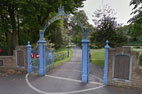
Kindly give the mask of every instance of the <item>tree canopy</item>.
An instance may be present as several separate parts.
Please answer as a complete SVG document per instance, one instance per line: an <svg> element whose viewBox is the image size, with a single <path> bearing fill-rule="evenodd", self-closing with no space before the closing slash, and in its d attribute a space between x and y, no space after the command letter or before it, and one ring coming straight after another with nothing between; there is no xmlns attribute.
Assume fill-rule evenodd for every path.
<svg viewBox="0 0 142 94"><path fill-rule="evenodd" d="M36 43L39 39L39 30L43 29L43 28L47 21L57 14L58 9L60 6L64 6L65 11L68 13L75 13L75 12L79 7L83 7L83 1L86 1L84 0L64 0L66 1L60 0L0 0L0 41L1 46L7 46L9 50L8 49L8 54L18 45L26 45L27 43L27 41L31 41L31 43ZM59 32L63 29L59 29L61 25L57 24L63 22L61 21L57 21L56 23L52 23L54 24L47 30L52 31L59 31ZM53 26L54 26L56 27L54 28ZM53 40L52 38L51 40Z"/></svg>
<svg viewBox="0 0 142 94"><path fill-rule="evenodd" d="M95 11L93 16L94 18L93 20L96 26L96 32L92 33L91 37L90 39L92 44L94 42L96 46L100 48L105 46L105 41L107 40L111 41L109 43L111 47L117 47L123 45L127 40L127 38L121 29L120 30L121 24L118 24L116 20L116 17L114 17L115 13L113 9L112 10L109 6L105 6L107 7L103 9L99 9Z"/></svg>
<svg viewBox="0 0 142 94"><path fill-rule="evenodd" d="M138 41L142 42L142 0L131 0L130 5L131 6L133 6L132 13L130 14L134 16L127 22L130 23L129 28L130 26L130 30L129 33L131 37L131 41Z"/></svg>

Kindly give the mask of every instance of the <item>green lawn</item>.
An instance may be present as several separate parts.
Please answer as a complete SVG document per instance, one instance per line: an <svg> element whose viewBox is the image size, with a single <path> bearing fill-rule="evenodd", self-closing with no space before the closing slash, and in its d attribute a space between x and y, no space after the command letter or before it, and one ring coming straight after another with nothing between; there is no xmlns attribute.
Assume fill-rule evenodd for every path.
<svg viewBox="0 0 142 94"><path fill-rule="evenodd" d="M68 61L72 58L73 54L73 51L71 49L70 52L69 57L65 58L66 59L62 59L60 60L55 62L55 67L59 66L59 65ZM68 51L64 49L64 50L57 51L56 53L61 53L66 52Z"/></svg>
<svg viewBox="0 0 142 94"><path fill-rule="evenodd" d="M92 60L91 63L94 64L98 65L99 66L104 67L105 53L105 49L91 49Z"/></svg>
<svg viewBox="0 0 142 94"><path fill-rule="evenodd" d="M135 48L132 49L133 51L142 52L142 48L137 49Z"/></svg>
<svg viewBox="0 0 142 94"><path fill-rule="evenodd" d="M92 64L96 64L96 65L104 67L105 55L105 49L91 49L92 61L91 62ZM142 48L138 48L140 49L136 48L138 49L134 48L131 50L139 52L142 54ZM142 63L139 64L142 65ZM140 60L140 57L139 58ZM142 61L141 60L141 62L142 62Z"/></svg>

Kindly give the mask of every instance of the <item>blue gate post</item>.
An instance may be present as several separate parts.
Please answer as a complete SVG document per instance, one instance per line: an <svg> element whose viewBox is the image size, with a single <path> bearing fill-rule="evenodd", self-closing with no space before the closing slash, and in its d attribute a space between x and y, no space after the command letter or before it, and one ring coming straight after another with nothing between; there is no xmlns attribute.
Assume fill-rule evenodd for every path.
<svg viewBox="0 0 142 94"><path fill-rule="evenodd" d="M88 79L89 81L89 77L90 67L90 57L89 59L90 48L88 44L88 69L87 67L88 75Z"/></svg>
<svg viewBox="0 0 142 94"><path fill-rule="evenodd" d="M105 62L104 75L104 85L107 85L108 83L108 60L109 48L110 48L108 44L109 43L108 39L106 42L105 51Z"/></svg>
<svg viewBox="0 0 142 94"><path fill-rule="evenodd" d="M89 76L88 71L88 45L89 41L87 39L87 30L84 29L84 39L82 41L82 50L83 48L82 53L82 81L83 83L87 83L88 81L88 74Z"/></svg>
<svg viewBox="0 0 142 94"><path fill-rule="evenodd" d="M44 32L40 31L40 40L38 41L39 45L39 52L40 56L39 61L39 75L44 76L46 74L45 71L45 65L44 62L45 64L44 59L45 61L44 56L45 55L44 52L45 52L44 49L44 45L46 41L44 39Z"/></svg>
<svg viewBox="0 0 142 94"><path fill-rule="evenodd" d="M43 46L43 50L44 62L44 66L43 64L44 68L44 74L46 74L46 56L47 58L46 53L47 53L46 50L45 43ZM46 41L45 40L45 42L46 42Z"/></svg>
<svg viewBox="0 0 142 94"><path fill-rule="evenodd" d="M27 68L28 73L31 73L32 72L31 59L31 46L29 41L28 40L28 45L26 46L27 48L27 57L28 61L27 59L28 63L28 70Z"/></svg>
<svg viewBox="0 0 142 94"><path fill-rule="evenodd" d="M54 68L55 60L55 56L54 55L55 51L53 50L52 54L53 52L53 62L52 60L53 64L53 68Z"/></svg>

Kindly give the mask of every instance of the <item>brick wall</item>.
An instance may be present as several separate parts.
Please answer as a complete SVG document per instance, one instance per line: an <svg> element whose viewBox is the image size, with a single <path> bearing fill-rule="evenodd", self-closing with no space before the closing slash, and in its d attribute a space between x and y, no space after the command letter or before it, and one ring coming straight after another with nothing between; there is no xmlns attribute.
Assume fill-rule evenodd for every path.
<svg viewBox="0 0 142 94"><path fill-rule="evenodd" d="M108 69L108 85L118 86L123 87L129 87L138 88L142 88L142 67L141 69L138 65L138 52L132 51L131 52L131 48L127 47L121 47L119 48L110 48L109 50L109 54ZM114 56L117 54L127 54L131 56L132 60L131 78L129 81L125 81L120 79L115 80L117 79L114 80L112 76L113 76L113 72Z"/></svg>

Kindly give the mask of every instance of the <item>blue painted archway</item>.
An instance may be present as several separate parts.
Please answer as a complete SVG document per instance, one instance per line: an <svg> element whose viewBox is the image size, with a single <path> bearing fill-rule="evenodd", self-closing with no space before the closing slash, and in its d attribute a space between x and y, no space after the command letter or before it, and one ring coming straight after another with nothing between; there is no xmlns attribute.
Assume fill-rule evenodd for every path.
<svg viewBox="0 0 142 94"><path fill-rule="evenodd" d="M62 19L66 19L70 18L73 22L78 24L81 28L84 34L84 39L82 41L82 81L83 83L87 83L89 78L89 61L90 63L89 56L89 48L88 44L89 42L87 38L88 34L87 36L87 30L84 28L83 27L80 21L79 21L75 19L71 19L71 15L67 14L64 12L64 8L59 8L58 10L58 14L47 22L42 31L40 31L40 40L38 41L39 45L39 52L40 56L39 61L39 69L38 74L42 76L44 76L46 73L46 67L45 56L44 45L46 42L44 38L44 34L47 28L53 23L58 20ZM30 56L28 56L28 72L30 73L32 69L31 68L31 64L30 60L31 60ZM29 47L28 51L29 51L28 53L30 54L30 46L31 48L30 44L28 45L27 46L28 49Z"/></svg>

